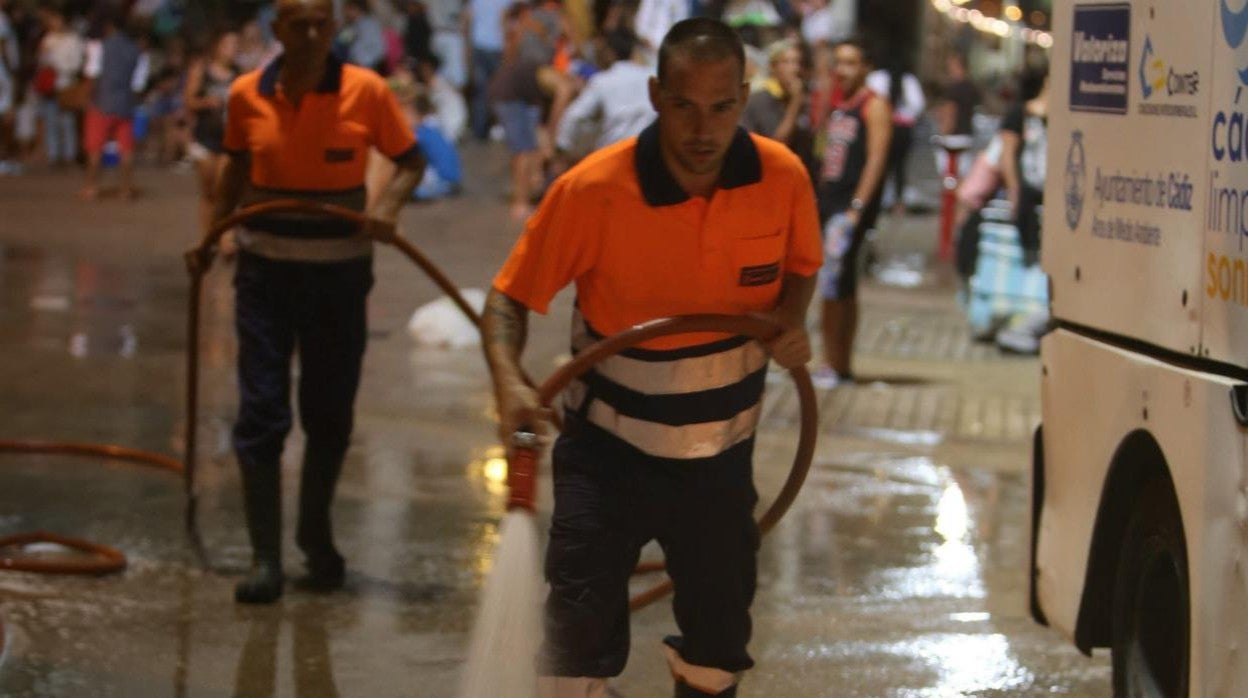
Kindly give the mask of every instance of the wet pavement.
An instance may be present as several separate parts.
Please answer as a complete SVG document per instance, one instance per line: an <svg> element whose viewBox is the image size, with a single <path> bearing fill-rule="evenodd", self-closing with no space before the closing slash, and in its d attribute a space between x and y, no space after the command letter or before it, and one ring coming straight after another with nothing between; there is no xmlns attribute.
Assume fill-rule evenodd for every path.
<svg viewBox="0 0 1248 698"><path fill-rule="evenodd" d="M201 401L201 523L215 570L199 571L181 530L182 492L178 477L162 471L69 457L0 455L0 535L41 528L116 545L131 559L125 573L104 578L55 578L0 571L0 612L6 631L0 662L0 696L452 696L504 505L487 378L478 351L419 348L406 333L413 309L438 296L433 286L394 251L379 250L370 314L371 334L353 442L335 510L338 537L351 566L346 591L322 597L290 592L273 608L246 608L232 604L232 584L249 560L228 433L235 407L229 274L218 269L208 277L205 293ZM946 275L928 265L936 219L916 217L881 225L878 274L864 287L857 384L821 394L821 438L808 483L789 514L763 543L752 650L758 665L744 681L741 696L1109 696L1107 656L1085 658L1025 612L1029 441L1039 415L1036 362L971 342ZM40 174L0 181L0 437L103 441L177 455L181 452L187 279L178 255L194 240L194 182L190 175L146 171L143 201L82 204L69 199L79 182L68 175ZM500 185L506 162L499 150L468 145L467 166L485 179L457 200L406 209L407 235L464 287L486 287L519 229L506 221ZM661 602L635 615L632 659L611 690L629 698L671 695L658 640L673 630L669 606ZM790 463L796 426L794 393L779 373L769 389L755 469L764 503L777 492ZM548 318L535 320L526 362L533 376L545 376L564 357L570 294L562 295ZM285 457L288 539L302 439L295 431ZM293 573L301 558L288 542L286 566ZM538 504L550 507L549 482L544 482Z"/></svg>

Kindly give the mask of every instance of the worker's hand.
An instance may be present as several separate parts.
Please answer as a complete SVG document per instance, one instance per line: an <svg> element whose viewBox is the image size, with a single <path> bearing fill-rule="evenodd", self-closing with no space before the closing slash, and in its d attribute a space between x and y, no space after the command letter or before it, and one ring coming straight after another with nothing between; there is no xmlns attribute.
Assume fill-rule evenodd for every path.
<svg viewBox="0 0 1248 698"><path fill-rule="evenodd" d="M548 435L552 433L553 414L551 409L541 405L536 390L522 382L518 381L496 387L496 398L499 417L498 433L501 442L510 448L513 434L522 428L537 435L541 444L547 443Z"/></svg>
<svg viewBox="0 0 1248 698"><path fill-rule="evenodd" d="M362 226L361 231L364 235L376 241L391 244L398 238L397 226L394 221L390 221L374 216L370 215L366 223Z"/></svg>
<svg viewBox="0 0 1248 698"><path fill-rule="evenodd" d="M197 246L184 253L184 260L188 271L192 274L202 274L207 272L211 267L214 254L212 249L205 246Z"/></svg>
<svg viewBox="0 0 1248 698"><path fill-rule="evenodd" d="M804 365L810 361L812 355L810 339L803 321L792 321L772 313L761 316L776 323L783 328L777 336L770 340L762 343L776 363L784 369L791 369L795 367Z"/></svg>

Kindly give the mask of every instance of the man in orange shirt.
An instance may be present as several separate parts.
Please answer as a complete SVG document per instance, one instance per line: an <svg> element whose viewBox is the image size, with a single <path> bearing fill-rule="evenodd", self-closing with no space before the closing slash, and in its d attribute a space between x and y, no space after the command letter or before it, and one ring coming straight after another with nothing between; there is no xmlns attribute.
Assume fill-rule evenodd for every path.
<svg viewBox="0 0 1248 698"><path fill-rule="evenodd" d="M240 404L232 439L241 469L246 518L254 557L251 573L235 587L238 603L269 603L281 596L285 582L281 560L280 455L292 422L290 402L291 360L297 345L300 361L298 395L300 420L306 435L296 540L306 557L308 571L295 585L316 592L342 587L346 564L334 544L330 520L332 498L352 430L354 401L367 337L366 302L372 283L372 240L392 238L398 213L419 181L424 166L413 136L384 80L368 69L343 64L329 54L335 26L331 0L279 0L273 29L285 52L266 67L239 77L230 88L224 144L227 156L213 221L224 219L239 205L292 197L366 210L365 165L371 147L397 162L397 172L368 211L370 222L361 230L341 221L279 214L250 220L238 236L240 250L235 278ZM205 268L211 257L190 254L188 264Z"/></svg>
<svg viewBox="0 0 1248 698"><path fill-rule="evenodd" d="M753 438L770 354L784 368L802 364L811 356L804 320L821 259L816 208L806 167L784 146L737 127L748 96L742 44L733 30L715 19L697 18L677 23L664 40L648 92L659 119L639 135L593 153L555 182L496 278L485 308L484 346L493 377L503 439L522 427L544 433L548 417L518 369L530 309L545 313L554 294L572 282L578 290L572 341L574 350L648 319L696 313L765 314L780 323L784 332L765 347L743 337L703 334L661 338L602 362L565 393L564 430L553 447L555 509L547 558L547 638L543 653L543 684L557 695L603 695L606 678L620 674L628 657L628 579L644 543L656 538L663 547L675 589L674 611L682 636L668 638L664 646L679 696L734 695L739 674L754 664L747 651L758 539L752 471Z"/></svg>

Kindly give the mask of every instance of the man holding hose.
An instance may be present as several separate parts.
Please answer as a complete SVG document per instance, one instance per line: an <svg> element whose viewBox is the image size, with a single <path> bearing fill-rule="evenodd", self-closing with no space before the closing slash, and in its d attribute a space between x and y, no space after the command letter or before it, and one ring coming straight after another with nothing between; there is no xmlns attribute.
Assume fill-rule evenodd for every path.
<svg viewBox="0 0 1248 698"><path fill-rule="evenodd" d="M393 238L399 211L420 179L425 164L387 83L370 70L343 64L329 54L335 31L332 0L278 0L273 29L285 52L266 67L237 78L229 93L224 145L227 156L213 221L225 219L238 205L293 198L366 211L365 166L371 147L398 163L397 172L367 212L370 221L364 226L316 215L277 214L249 220L238 238L240 250L235 277L240 407L232 438L241 471L247 525L255 559L250 574L236 586L235 599L243 603L271 603L281 596L284 584L281 556L280 456L292 422L290 402L291 358L299 347L299 416L306 435L296 541L306 556L307 572L295 585L313 591L329 591L343 586L346 563L334 545L330 517L331 502L353 426L353 406L367 337L365 300L372 285L372 241ZM188 253L188 266L206 270L211 251Z"/></svg>
<svg viewBox="0 0 1248 698"><path fill-rule="evenodd" d="M811 353L804 321L820 262L818 222L812 189L804 165L781 143L750 135L737 125L748 96L741 42L732 29L714 19L694 18L676 24L663 41L649 93L659 118L640 135L593 153L555 182L501 270L487 301L483 329L504 439L522 427L545 433L549 417L518 368L530 309L545 313L556 292L575 281L578 296L572 331L573 350L652 318L701 313L763 314L784 328L766 347L746 338L709 333L660 338L606 360L565 392L564 430L553 446L555 508L545 569L551 589L546 605L547 638L542 657L543 689L548 695L604 695L606 678L621 673L629 648L628 580L645 542L658 539L675 587L674 613L682 636L668 638L664 646L679 696L734 695L740 674L754 664L747 651L759 535L752 515L757 498L752 479L753 438L770 354L784 368L805 364Z"/></svg>

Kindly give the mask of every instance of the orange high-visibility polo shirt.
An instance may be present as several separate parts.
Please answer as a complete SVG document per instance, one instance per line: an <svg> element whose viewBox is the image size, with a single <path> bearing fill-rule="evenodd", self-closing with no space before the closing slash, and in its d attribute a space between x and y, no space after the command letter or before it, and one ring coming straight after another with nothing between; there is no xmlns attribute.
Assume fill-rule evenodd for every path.
<svg viewBox="0 0 1248 698"><path fill-rule="evenodd" d="M344 63L331 56L320 84L295 105L283 95L278 80L282 58L277 58L264 68L242 75L232 84L229 95L224 146L228 153L250 155L250 185L247 203L277 198L296 198L339 205L362 212L366 204L365 173L370 146L396 161L419 155L415 138L385 81L373 71ZM277 237L310 240L349 237L355 227L336 221L300 216L273 216L248 222L248 229Z"/></svg>
<svg viewBox="0 0 1248 698"><path fill-rule="evenodd" d="M805 166L781 143L739 129L727 153L718 190L709 199L688 196L676 182L660 156L658 127L654 124L638 135L592 154L554 183L495 279L494 287L532 310L545 314L551 299L569 283L576 282L577 306L592 333L609 336L645 320L697 313L741 314L770 310L777 306L784 274L814 275L822 264L819 225L812 187ZM659 338L641 346L648 349L672 349L717 341L723 334L704 334Z"/></svg>

